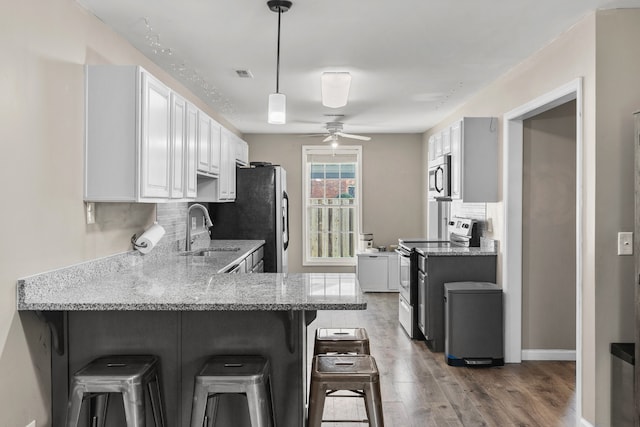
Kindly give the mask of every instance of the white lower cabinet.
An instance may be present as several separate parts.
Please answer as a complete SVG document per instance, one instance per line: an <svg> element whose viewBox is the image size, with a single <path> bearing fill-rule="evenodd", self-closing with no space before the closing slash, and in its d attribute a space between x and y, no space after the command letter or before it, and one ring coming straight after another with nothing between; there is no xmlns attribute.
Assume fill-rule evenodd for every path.
<svg viewBox="0 0 640 427"><path fill-rule="evenodd" d="M264 273L264 246L260 246L260 247L233 265L230 269L225 272L229 273Z"/></svg>
<svg viewBox="0 0 640 427"><path fill-rule="evenodd" d="M357 276L361 289L365 292L381 292L398 291L399 276L397 254L394 252L379 252L377 253L359 253L357 256Z"/></svg>

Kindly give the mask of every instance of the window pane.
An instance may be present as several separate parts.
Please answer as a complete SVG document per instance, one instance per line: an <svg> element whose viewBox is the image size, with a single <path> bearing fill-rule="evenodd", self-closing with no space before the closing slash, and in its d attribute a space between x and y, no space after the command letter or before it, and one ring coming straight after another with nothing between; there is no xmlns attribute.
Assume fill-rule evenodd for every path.
<svg viewBox="0 0 640 427"><path fill-rule="evenodd" d="M326 155L318 152L323 150L313 147L313 154L306 154L308 180L307 185L309 197L306 201L307 253L310 259L325 260L351 258L355 257L358 211L358 198L357 189L359 184L357 180L360 151L352 150L341 155L338 151L334 156L328 148Z"/></svg>

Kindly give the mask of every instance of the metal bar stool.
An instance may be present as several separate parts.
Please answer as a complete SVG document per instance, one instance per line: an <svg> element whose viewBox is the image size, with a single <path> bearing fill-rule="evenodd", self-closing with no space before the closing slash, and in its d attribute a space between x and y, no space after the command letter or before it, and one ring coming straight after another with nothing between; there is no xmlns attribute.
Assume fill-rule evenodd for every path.
<svg viewBox="0 0 640 427"><path fill-rule="evenodd" d="M191 427L213 426L215 422L219 395L225 393L246 394L252 427L275 427L275 416L271 392L270 365L268 359L260 356L214 356L207 361L195 378L194 392L191 419Z"/></svg>
<svg viewBox="0 0 640 427"><path fill-rule="evenodd" d="M67 412L66 427L77 427L83 400L87 397L91 400L90 419L90 426L104 427L108 403L109 393L122 393L127 427L143 427L146 423L144 390L148 391L150 397L155 427L165 427L165 421L159 382L159 359L154 356L132 355L128 356L106 356L94 360L79 370L73 375Z"/></svg>
<svg viewBox="0 0 640 427"><path fill-rule="evenodd" d="M366 354L370 354L370 347L368 334L364 328L318 328L316 331L314 345L314 355L332 353L338 353L343 354L347 353Z"/></svg>
<svg viewBox="0 0 640 427"><path fill-rule="evenodd" d="M311 378L308 421L308 427L320 427L323 421L328 422L359 422L368 423L373 427L384 427L381 393L379 379L379 372L374 358L369 355L318 355L313 358L311 373ZM325 398L332 395L338 391L351 391L358 397L364 397L367 420L322 420Z"/></svg>

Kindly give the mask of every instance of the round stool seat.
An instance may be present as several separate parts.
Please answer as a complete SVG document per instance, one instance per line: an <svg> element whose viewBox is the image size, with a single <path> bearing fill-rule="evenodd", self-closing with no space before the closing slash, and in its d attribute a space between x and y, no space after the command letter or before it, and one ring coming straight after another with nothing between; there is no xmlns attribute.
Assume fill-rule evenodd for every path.
<svg viewBox="0 0 640 427"><path fill-rule="evenodd" d="M332 353L343 353L370 354L370 347L368 334L364 328L318 328L316 331L314 346L314 355Z"/></svg>

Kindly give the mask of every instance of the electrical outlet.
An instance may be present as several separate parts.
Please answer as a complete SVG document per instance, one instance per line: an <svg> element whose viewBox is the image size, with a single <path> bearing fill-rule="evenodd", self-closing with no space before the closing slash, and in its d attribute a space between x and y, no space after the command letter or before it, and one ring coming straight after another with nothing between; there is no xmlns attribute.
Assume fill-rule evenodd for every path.
<svg viewBox="0 0 640 427"><path fill-rule="evenodd" d="M27 425L24 427L36 427L36 421L34 420L32 421Z"/></svg>
<svg viewBox="0 0 640 427"><path fill-rule="evenodd" d="M86 204L85 202L86 210L86 224L90 225L91 224L95 224L95 203L93 202L87 202Z"/></svg>
<svg viewBox="0 0 640 427"><path fill-rule="evenodd" d="M633 232L619 232L618 235L618 252L617 250L618 255L633 255Z"/></svg>

